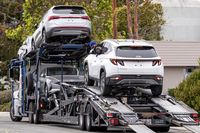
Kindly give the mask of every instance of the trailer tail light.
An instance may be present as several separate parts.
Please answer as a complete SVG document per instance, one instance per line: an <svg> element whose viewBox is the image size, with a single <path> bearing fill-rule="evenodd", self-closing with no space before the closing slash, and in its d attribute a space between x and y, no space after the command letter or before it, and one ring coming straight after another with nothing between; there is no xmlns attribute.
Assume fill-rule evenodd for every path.
<svg viewBox="0 0 200 133"><path fill-rule="evenodd" d="M110 58L111 63L115 65L121 64L119 65L124 66L124 61L123 60L111 59Z"/></svg>
<svg viewBox="0 0 200 133"><path fill-rule="evenodd" d="M153 60L152 65L152 66L156 66L156 65L160 66L161 64L161 60Z"/></svg>
<svg viewBox="0 0 200 133"><path fill-rule="evenodd" d="M49 16L48 21L50 21L55 19L59 19L61 17L57 16Z"/></svg>
<svg viewBox="0 0 200 133"><path fill-rule="evenodd" d="M113 115L112 113L107 113L106 116L110 118L114 116Z"/></svg>
<svg viewBox="0 0 200 133"><path fill-rule="evenodd" d="M119 119L117 118L111 118L110 117L109 122L112 126L116 126L119 125Z"/></svg>
<svg viewBox="0 0 200 133"><path fill-rule="evenodd" d="M199 123L200 122L199 117L200 116L196 113L195 113L190 116L194 119L195 123Z"/></svg>

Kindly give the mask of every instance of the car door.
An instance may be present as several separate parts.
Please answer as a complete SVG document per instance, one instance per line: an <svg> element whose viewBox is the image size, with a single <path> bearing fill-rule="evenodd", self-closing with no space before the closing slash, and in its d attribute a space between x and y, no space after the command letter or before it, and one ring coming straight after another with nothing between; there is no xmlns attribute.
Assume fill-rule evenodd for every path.
<svg viewBox="0 0 200 133"><path fill-rule="evenodd" d="M104 42L100 45L102 45L102 53L101 54L97 56L96 63L97 66L96 69L97 70L96 73L97 71L96 75L99 79L100 77L100 71L101 69L105 69L107 64L106 61L109 57L110 59L109 55L108 55L111 50L111 47L109 43L108 42Z"/></svg>
<svg viewBox="0 0 200 133"><path fill-rule="evenodd" d="M102 65L102 61L104 57L104 53L103 50L101 54L96 54L96 58L95 56L93 63L94 74L95 78L99 79L99 76L100 70L103 64ZM102 51L103 49L103 47L104 43L102 43L96 46L101 47Z"/></svg>

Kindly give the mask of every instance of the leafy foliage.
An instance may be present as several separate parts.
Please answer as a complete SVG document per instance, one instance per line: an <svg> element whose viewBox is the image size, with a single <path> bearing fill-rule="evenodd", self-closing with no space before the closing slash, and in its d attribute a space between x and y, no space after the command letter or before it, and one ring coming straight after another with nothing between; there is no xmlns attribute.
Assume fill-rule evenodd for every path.
<svg viewBox="0 0 200 133"><path fill-rule="evenodd" d="M184 102L191 107L198 111L200 111L200 101L199 103L200 99L200 68L197 69L188 77L180 83L178 87L174 89L174 95L177 99L182 101Z"/></svg>
<svg viewBox="0 0 200 133"><path fill-rule="evenodd" d="M160 31L162 26L165 22L163 19L163 10L161 4L152 3L151 1L145 1L141 3L140 4L138 10L139 32L139 36L144 39L147 40L161 40L162 38L160 34ZM118 11L118 31L121 38L127 38L128 36L127 31L127 27L126 22L127 24L126 6L124 5L120 7L119 6L117 13ZM132 20L134 20L134 13L133 11L134 5L133 1L131 4L131 8ZM132 28L134 28L133 26Z"/></svg>

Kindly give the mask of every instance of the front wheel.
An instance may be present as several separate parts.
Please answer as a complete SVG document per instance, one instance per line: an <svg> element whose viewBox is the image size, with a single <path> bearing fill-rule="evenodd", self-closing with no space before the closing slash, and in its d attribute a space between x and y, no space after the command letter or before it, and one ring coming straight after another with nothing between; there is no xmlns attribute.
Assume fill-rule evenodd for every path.
<svg viewBox="0 0 200 133"><path fill-rule="evenodd" d="M153 96L157 96L161 95L162 91L162 86L160 85L154 85L156 86L151 86L151 91Z"/></svg>
<svg viewBox="0 0 200 133"><path fill-rule="evenodd" d="M80 113L78 119L79 117L79 126L81 130L86 130L85 118L84 111L84 106L82 105L80 105Z"/></svg>
<svg viewBox="0 0 200 133"><path fill-rule="evenodd" d="M28 114L29 118L29 123L33 123L34 121L33 115L34 109L33 111L34 107L34 103L32 102L30 102L29 105L29 112L31 113Z"/></svg>
<svg viewBox="0 0 200 133"><path fill-rule="evenodd" d="M14 116L14 108L11 103L10 108L10 117L12 121L19 122L22 120L22 117L16 116Z"/></svg>
<svg viewBox="0 0 200 133"><path fill-rule="evenodd" d="M99 88L100 86L100 95L101 95L105 96L110 95L111 91L111 90L110 86L106 85L106 72L101 72L100 77Z"/></svg>

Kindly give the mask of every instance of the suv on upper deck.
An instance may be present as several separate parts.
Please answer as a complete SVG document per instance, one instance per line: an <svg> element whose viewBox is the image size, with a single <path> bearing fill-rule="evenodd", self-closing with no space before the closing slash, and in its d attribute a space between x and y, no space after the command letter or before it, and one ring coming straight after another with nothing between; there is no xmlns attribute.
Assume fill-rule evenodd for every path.
<svg viewBox="0 0 200 133"><path fill-rule="evenodd" d="M118 90L130 88L131 89L136 87L140 87L145 89L150 88L153 95L156 96L160 95L162 93L163 79L164 70L163 69L163 65L160 58L156 52L153 46L144 41L128 39L129 40L105 40L96 46L91 50L89 55L85 58L84 63L84 70L85 84L89 86L94 85L94 81L97 81L98 85L100 89L101 95L110 95L113 89Z"/></svg>

